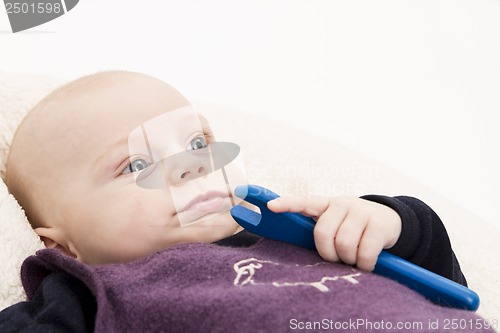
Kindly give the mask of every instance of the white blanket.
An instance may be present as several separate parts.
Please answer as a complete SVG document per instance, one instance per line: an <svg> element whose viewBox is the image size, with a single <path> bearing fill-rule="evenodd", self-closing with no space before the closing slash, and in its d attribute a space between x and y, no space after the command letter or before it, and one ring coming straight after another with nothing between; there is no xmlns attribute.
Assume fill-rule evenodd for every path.
<svg viewBox="0 0 500 333"><path fill-rule="evenodd" d="M207 116L218 140L236 142L241 146L249 182L265 186L280 194L360 195L372 193L391 195L403 194L418 197L430 205L441 217L448 229L453 246L471 288L481 296L481 303L478 313L487 319L500 319L500 268L497 256L500 251L500 231L449 200L434 193L422 185L402 176L398 172L343 147L337 143L301 131L279 122L263 118L241 110L214 105L198 104L200 112ZM19 268L24 258L43 247L37 236L31 229L22 209L8 192L4 182L0 181L0 309L25 299L19 276ZM0 175L4 177L6 156L15 130L28 110L45 95L66 80L42 75L16 74L0 72Z"/></svg>

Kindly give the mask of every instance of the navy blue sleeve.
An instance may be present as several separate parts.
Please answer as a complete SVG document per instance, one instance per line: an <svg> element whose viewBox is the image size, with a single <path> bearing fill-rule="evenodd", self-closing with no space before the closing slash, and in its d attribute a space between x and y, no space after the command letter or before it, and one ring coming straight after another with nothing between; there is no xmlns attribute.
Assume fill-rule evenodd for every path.
<svg viewBox="0 0 500 333"><path fill-rule="evenodd" d="M391 197L376 195L368 195L361 198L385 205L395 210L400 216L402 220L402 229L400 237L395 245L387 251L404 259L447 278L463 285L467 287L467 282L462 272L458 261L452 249L450 241L446 230L439 216L426 204L420 200L412 197L404 196Z"/></svg>
<svg viewBox="0 0 500 333"><path fill-rule="evenodd" d="M64 273L53 273L45 278L40 286L37 290L32 300L18 303L7 308L0 312L0 332L6 333L9 332L93 332L96 309L94 297L88 288L80 281L68 274Z"/></svg>

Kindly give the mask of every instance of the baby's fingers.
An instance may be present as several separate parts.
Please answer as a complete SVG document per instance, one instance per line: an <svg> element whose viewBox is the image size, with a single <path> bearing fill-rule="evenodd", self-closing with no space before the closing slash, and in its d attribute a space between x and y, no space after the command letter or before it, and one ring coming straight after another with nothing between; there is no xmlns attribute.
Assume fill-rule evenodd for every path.
<svg viewBox="0 0 500 333"><path fill-rule="evenodd" d="M342 207L336 207L336 209L328 209L318 220L314 229L314 240L318 252L323 259L333 262L339 261L339 256L335 244L335 237L338 231L339 227L343 222L348 212L347 210Z"/></svg>
<svg viewBox="0 0 500 333"><path fill-rule="evenodd" d="M280 197L276 199L272 200L267 203L267 207L272 211L276 213L287 212L300 213L308 216L317 217L323 214L329 206L329 202L328 198L320 197L300 197Z"/></svg>
<svg viewBox="0 0 500 333"><path fill-rule="evenodd" d="M369 224L365 230L360 242L357 254L357 267L366 271L373 271L377 262L378 256L383 249L383 235L381 235L379 230L374 230L374 226Z"/></svg>

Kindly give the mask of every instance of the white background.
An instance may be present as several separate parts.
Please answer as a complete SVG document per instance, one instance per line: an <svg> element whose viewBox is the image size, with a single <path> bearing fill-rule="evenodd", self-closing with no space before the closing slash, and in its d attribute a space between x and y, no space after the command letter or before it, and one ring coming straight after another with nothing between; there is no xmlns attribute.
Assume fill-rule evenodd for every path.
<svg viewBox="0 0 500 333"><path fill-rule="evenodd" d="M146 72L171 83L190 99L217 103L267 115L325 136L381 161L455 201L499 227L500 177L498 115L500 108L500 2L491 0L379 1L245 1L227 0L170 1L82 0L75 8L60 18L22 33L12 34L4 8L0 6L0 69L14 72L49 73L71 78L104 69L126 69Z"/></svg>

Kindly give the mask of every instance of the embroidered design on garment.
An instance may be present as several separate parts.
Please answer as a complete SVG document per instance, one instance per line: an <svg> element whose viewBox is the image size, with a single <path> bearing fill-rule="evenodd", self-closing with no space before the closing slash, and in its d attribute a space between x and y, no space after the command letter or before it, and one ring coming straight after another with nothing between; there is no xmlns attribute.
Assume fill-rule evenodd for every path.
<svg viewBox="0 0 500 333"><path fill-rule="evenodd" d="M309 286L313 287L322 292L327 292L331 289L324 283L331 281L343 280L353 284L358 284L359 282L356 278L362 275L362 274L354 269L352 269L353 273L333 276L320 276L312 281L288 281L280 282L276 281L264 282L260 282L258 278L258 271L266 270L267 267L283 266L281 264L266 260L261 260L254 258L250 258L239 261L232 266L237 274L233 282L233 286L258 285L267 285L269 284L275 287L286 287ZM327 265L330 263L324 262L320 262L312 265L295 265L295 267L300 269L301 273L305 269L312 269L320 265Z"/></svg>

